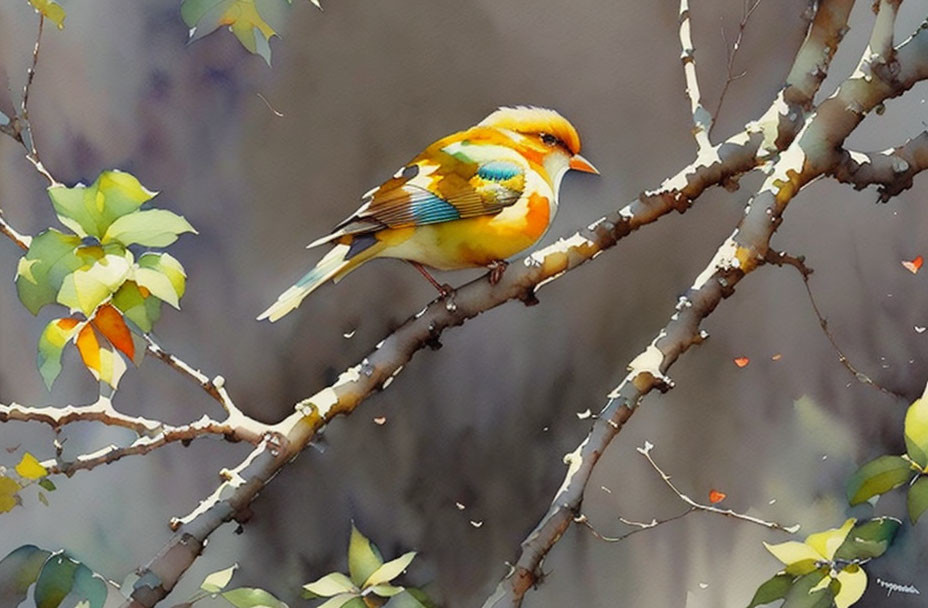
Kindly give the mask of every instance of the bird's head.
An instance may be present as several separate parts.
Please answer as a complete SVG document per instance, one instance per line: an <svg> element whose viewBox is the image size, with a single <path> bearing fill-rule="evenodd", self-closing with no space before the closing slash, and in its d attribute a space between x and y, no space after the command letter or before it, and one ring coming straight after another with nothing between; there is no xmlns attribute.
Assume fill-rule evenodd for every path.
<svg viewBox="0 0 928 608"><path fill-rule="evenodd" d="M600 173L592 164L579 154L581 146L580 138L574 126L556 111L538 107L518 106L516 107L502 107L492 113L478 124L484 126L507 130L521 135L520 147L523 154L542 164L555 186L556 191L562 177L569 169L596 174Z"/></svg>

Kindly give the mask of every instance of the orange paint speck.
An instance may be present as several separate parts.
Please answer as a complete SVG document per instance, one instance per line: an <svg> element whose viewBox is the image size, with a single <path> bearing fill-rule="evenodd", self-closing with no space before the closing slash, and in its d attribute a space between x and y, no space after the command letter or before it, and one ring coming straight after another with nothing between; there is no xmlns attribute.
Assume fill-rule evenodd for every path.
<svg viewBox="0 0 928 608"><path fill-rule="evenodd" d="M747 357L741 356L743 357L739 357L732 359L735 365L740 368L744 368L750 363L750 359Z"/></svg>
<svg viewBox="0 0 928 608"><path fill-rule="evenodd" d="M724 500L728 495L713 488L709 493L709 500L711 504L716 504Z"/></svg>
<svg viewBox="0 0 928 608"><path fill-rule="evenodd" d="M905 260L900 263L913 274L916 274L922 266L924 261L922 256L920 255L910 261Z"/></svg>

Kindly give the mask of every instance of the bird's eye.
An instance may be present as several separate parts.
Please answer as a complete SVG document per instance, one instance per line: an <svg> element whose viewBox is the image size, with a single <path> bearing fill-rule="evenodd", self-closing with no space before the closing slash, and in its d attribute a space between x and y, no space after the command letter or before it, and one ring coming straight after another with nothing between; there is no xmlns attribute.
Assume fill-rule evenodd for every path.
<svg viewBox="0 0 928 608"><path fill-rule="evenodd" d="M553 135L546 133L541 133L540 137L542 141L545 145L553 147L559 143L559 141L557 137Z"/></svg>

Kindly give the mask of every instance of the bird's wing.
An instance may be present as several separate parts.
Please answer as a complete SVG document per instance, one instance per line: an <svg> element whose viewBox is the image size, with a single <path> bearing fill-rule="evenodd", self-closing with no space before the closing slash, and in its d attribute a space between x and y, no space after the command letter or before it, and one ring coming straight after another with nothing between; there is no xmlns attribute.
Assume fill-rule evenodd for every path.
<svg viewBox="0 0 928 608"><path fill-rule="evenodd" d="M430 148L399 171L389 180L366 194L358 211L335 227L333 233L313 243L309 247L334 240L345 235L366 233L388 228L400 228L425 225L484 215L492 215L517 202L524 192L528 165L514 150L502 146L464 145L458 143L438 148Z"/></svg>

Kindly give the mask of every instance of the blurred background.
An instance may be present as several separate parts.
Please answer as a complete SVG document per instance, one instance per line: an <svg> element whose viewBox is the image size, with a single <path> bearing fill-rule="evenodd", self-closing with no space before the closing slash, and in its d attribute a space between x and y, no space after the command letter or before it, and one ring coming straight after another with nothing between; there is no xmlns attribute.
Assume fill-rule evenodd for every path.
<svg viewBox="0 0 928 608"><path fill-rule="evenodd" d="M409 266L389 260L366 265L335 287L324 287L281 323L256 323L253 318L321 255L302 248L356 208L361 194L385 179L432 140L476 123L500 104L533 104L557 108L576 125L602 178L571 174L561 189L561 210L545 244L655 187L691 160L695 149L679 57L676 3L525 0L324 1L325 12L298 1L278 25L271 68L223 30L189 45L177 0L61 2L69 12L63 32L47 26L30 111L43 161L60 181L89 183L105 168L127 169L159 194L156 204L184 214L200 231L171 247L190 275L182 312L166 309L155 336L169 350L211 375L222 374L237 405L262 421L278 421L301 399L324 387L436 294ZM673 214L625 239L606 255L545 287L535 308L509 303L443 335L441 351L420 353L387 391L373 396L350 418L338 420L262 493L242 534L223 526L169 600L180 603L196 589L205 574L239 562L238 584L263 586L297 607L299 585L345 567L351 519L391 557L409 549L421 552L406 577L448 607L479 606L515 558L520 541L543 515L566 470L561 459L586 435L591 421L576 414L600 409L632 359L667 321L677 300L733 228L761 175L750 175L737 193L711 189L684 215ZM603 535L627 531L617 517L646 521L686 510L634 448L653 442L653 456L685 494L704 501L712 488L729 494L723 506L803 528L799 536L841 524L848 515L904 514L902 494L848 511L843 484L858 465L881 454L903 452L902 425L906 404L852 380L823 335L794 270L762 267L704 323L712 338L674 365L675 391L650 397L605 453L587 490L583 511ZM853 362L876 381L914 400L928 379L928 315L928 273L910 274L899 262L928 252L927 180L920 175L913 189L881 206L875 194L824 181L813 184L792 204L773 243L814 266L812 284L831 329ZM746 605L757 586L780 568L760 542L783 542L788 535L699 512L614 545L597 540L584 527L571 527L544 563L545 583L527 595L525 606L717 607ZM153 555L169 537L168 518L186 514L216 486L218 469L237 464L250 447L205 439L57 480L47 508L29 494L26 504L0 517L0 555L24 543L65 549L117 582ZM12 282L20 250L0 244L0 402L65 405L94 402L98 388L73 351L64 357L64 372L49 395L36 371L33 352L51 309L34 318L19 304ZM765 110L782 83L804 33L806 0L763 0L749 24L734 68L747 74L731 86L713 136L724 139ZM125 375L115 402L120 410L181 423L220 411L202 391L154 359ZM14 227L33 234L56 222L43 182L11 139L0 139L0 208ZM726 42L734 39L742 12L741 0L709 0L691 6L701 86L711 110L725 81ZM905 531L888 556L869 565L871 584L861 606L916 606L917 596L884 593L875 578L927 589L928 523ZM925 127L928 88L923 84L866 120L848 142L859 150L878 150L899 144ZM0 6L0 68L19 101L38 20L25 1ZM53 432L40 425L4 424L0 434L0 464L13 465L26 449L42 459L53 456ZM865 49L873 15L863 0L819 98L828 97ZM132 439L125 433L82 423L65 429L65 457ZM896 27L907 37L928 12L928 0L907 0ZM461 271L440 276L455 285L479 275Z"/></svg>

